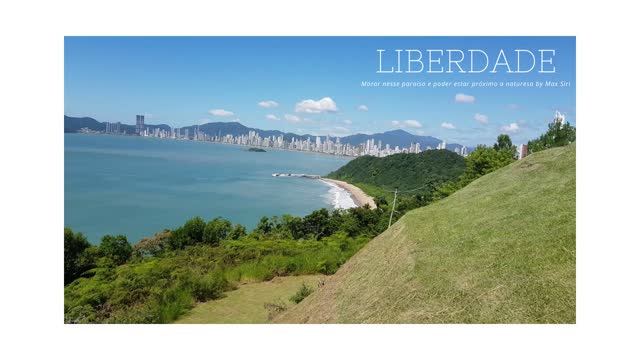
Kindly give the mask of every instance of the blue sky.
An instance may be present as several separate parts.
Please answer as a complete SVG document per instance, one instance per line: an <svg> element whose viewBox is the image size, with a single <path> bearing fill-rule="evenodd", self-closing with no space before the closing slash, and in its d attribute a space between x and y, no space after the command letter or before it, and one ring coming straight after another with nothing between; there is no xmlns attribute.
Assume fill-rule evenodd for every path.
<svg viewBox="0 0 640 360"><path fill-rule="evenodd" d="M92 37L65 37L65 115L90 116L100 121L117 121L134 124L136 114L146 114L146 123L183 126L216 121L238 121L247 126L300 133L341 135L381 132L400 128L419 135L428 135L473 146L479 143L493 143L499 133L508 133L517 144L543 133L555 110L565 112L570 123L575 124L575 38L570 37ZM482 49L490 56L491 65L486 72L478 74L443 73L379 74L379 49L386 49L383 59L383 70L395 60L395 49L422 49L426 68L426 49ZM568 81L572 86L552 88L399 88L361 87L361 81L451 81ZM496 74L489 72L500 49L504 50L513 68L515 60L513 49L556 49L553 61L555 73L538 73L539 61L534 71L524 74L506 73L503 65ZM462 65L468 64L468 55Z"/></svg>

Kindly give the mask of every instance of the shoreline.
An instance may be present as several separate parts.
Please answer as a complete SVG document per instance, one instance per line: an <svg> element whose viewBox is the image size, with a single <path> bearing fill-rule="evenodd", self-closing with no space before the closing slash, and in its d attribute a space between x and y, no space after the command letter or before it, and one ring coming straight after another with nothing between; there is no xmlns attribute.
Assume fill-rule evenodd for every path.
<svg viewBox="0 0 640 360"><path fill-rule="evenodd" d="M358 207L362 207L366 204L370 205L371 209L376 209L377 207L374 201L373 197L368 195L358 187L344 181L320 177L320 180L331 183L343 189L349 193L351 197L354 202Z"/></svg>

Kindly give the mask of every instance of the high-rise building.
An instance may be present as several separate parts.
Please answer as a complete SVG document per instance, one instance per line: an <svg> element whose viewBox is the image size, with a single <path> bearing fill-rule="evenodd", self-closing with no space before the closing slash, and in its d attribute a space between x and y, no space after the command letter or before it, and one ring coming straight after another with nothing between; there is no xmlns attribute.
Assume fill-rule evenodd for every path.
<svg viewBox="0 0 640 360"><path fill-rule="evenodd" d="M136 115L136 134L141 135L144 131L144 115Z"/></svg>
<svg viewBox="0 0 640 360"><path fill-rule="evenodd" d="M522 159L528 155L528 145L526 144L522 144L518 147L517 148L517 153L518 160Z"/></svg>
<svg viewBox="0 0 640 360"><path fill-rule="evenodd" d="M556 111L554 117L554 121L555 123L559 123L560 125L564 125L565 121L565 115L558 111Z"/></svg>

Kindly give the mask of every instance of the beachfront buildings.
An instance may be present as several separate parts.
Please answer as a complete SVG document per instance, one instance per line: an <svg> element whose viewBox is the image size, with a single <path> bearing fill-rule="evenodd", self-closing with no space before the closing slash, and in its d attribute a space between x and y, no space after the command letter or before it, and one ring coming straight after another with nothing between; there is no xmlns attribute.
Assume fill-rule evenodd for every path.
<svg viewBox="0 0 640 360"><path fill-rule="evenodd" d="M135 133L139 135L144 132L144 115L136 115L136 128Z"/></svg>

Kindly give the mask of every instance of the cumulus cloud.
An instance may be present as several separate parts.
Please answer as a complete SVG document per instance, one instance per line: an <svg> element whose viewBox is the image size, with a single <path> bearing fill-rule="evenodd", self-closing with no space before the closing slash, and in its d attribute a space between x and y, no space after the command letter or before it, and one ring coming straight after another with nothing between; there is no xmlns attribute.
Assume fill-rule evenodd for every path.
<svg viewBox="0 0 640 360"><path fill-rule="evenodd" d="M343 120L343 123L347 125L352 125L352 120L350 120L346 119L348 120Z"/></svg>
<svg viewBox="0 0 640 360"><path fill-rule="evenodd" d="M258 106L265 108L274 108L278 106L279 104L276 102L272 100L266 100L258 103Z"/></svg>
<svg viewBox="0 0 640 360"><path fill-rule="evenodd" d="M368 107L365 105L359 105L357 109L357 110L362 111L368 111Z"/></svg>
<svg viewBox="0 0 640 360"><path fill-rule="evenodd" d="M487 117L489 116L477 113L474 116L474 120L475 120L483 124L488 124L489 120L489 118Z"/></svg>
<svg viewBox="0 0 640 360"><path fill-rule="evenodd" d="M422 125L419 121L415 120L405 120L404 123L407 127L412 128L421 128L422 126Z"/></svg>
<svg viewBox="0 0 640 360"><path fill-rule="evenodd" d="M455 95L455 102L458 103L473 103L475 102L475 98L474 96L461 93L459 93Z"/></svg>
<svg viewBox="0 0 640 360"><path fill-rule="evenodd" d="M441 125L442 128L449 129L455 129L455 126L451 123L447 122L443 122Z"/></svg>
<svg viewBox="0 0 640 360"><path fill-rule="evenodd" d="M222 109L214 109L209 111L210 114L215 116L224 117L229 117L234 115L234 113L233 112Z"/></svg>
<svg viewBox="0 0 640 360"><path fill-rule="evenodd" d="M402 128L420 128L423 126L422 125L419 121L415 120L407 120L401 121L393 120L395 121L391 121L391 125L395 127Z"/></svg>
<svg viewBox="0 0 640 360"><path fill-rule="evenodd" d="M510 124L503 126L501 129L506 132L511 133L515 133L519 131L520 129L519 125L516 123L510 123Z"/></svg>
<svg viewBox="0 0 640 360"><path fill-rule="evenodd" d="M328 112L337 112L337 106L335 102L330 97L326 97L319 100L315 100L309 99L298 102L295 106L295 112L300 113L315 113L313 114Z"/></svg>
<svg viewBox="0 0 640 360"><path fill-rule="evenodd" d="M287 114L285 114L284 117L285 120L290 122L293 123L300 123L301 121L301 120L298 116Z"/></svg>
<svg viewBox="0 0 640 360"><path fill-rule="evenodd" d="M279 120L279 118L275 115L271 114L267 114L269 115L266 115L266 119L271 120Z"/></svg>

